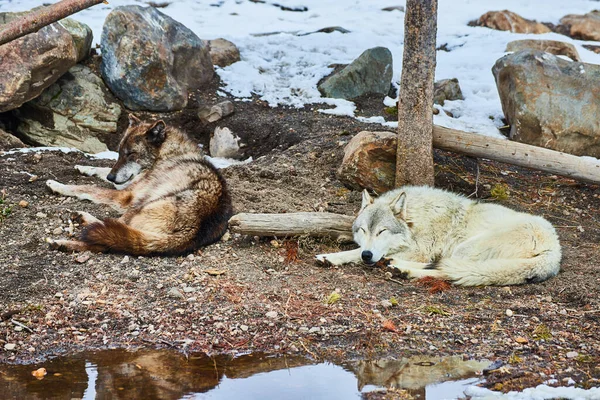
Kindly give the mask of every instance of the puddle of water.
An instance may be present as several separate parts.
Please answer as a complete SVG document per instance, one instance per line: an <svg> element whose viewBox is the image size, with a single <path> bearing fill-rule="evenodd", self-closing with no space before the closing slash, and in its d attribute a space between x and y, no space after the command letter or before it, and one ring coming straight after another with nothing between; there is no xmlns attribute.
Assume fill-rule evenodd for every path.
<svg viewBox="0 0 600 400"><path fill-rule="evenodd" d="M360 399L365 393L379 388L390 387L407 389L414 396L424 400L451 400L462 396L465 386L477 382L476 373L488 366L489 362L463 361L461 357L433 358L429 357L416 357L398 360L358 361L340 364L318 363L298 356L271 356L263 354L250 354L237 357L219 356L210 358L203 355L186 357L173 351L139 351L109 350L95 353L83 353L70 357L60 357L38 365L0 365L0 399L30 400L47 399L106 399L141 400L212 399L216 400L259 399L311 399ZM48 372L41 380L32 376L32 372L42 366Z"/></svg>

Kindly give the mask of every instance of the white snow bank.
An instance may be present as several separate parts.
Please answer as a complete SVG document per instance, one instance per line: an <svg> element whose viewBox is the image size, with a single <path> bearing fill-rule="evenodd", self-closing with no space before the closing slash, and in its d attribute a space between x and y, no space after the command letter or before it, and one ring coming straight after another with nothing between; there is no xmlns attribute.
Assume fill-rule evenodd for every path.
<svg viewBox="0 0 600 400"><path fill-rule="evenodd" d="M342 2L338 0L278 0L278 4L291 7L306 6L307 12L289 12L268 3L256 3L245 0L177 0L160 10L188 27L203 39L225 38L234 42L240 48L242 61L217 70L224 84L222 90L240 98L256 95L273 106L282 105L300 107L315 103L324 103L336 106L333 110L324 110L330 115L354 115L355 108L353 103L341 100L323 99L317 89L317 82L332 71L331 64L349 63L367 49L377 46L384 46L390 49L394 59L394 82L400 79L403 49L403 13L399 11L385 12L381 8L406 4L404 0L351 0ZM600 64L600 56L582 47L586 42L553 33L538 35L516 34L479 27L468 27L468 22L476 19L487 11L508 9L530 19L557 24L560 18L569 13L583 14L597 7L596 3L588 0L534 0L526 2L519 0L439 0L437 46L445 45L450 51L437 51L436 79L458 78L466 100L447 102L443 108L453 114L454 119L441 112L433 118L435 123L447 127L503 138L498 132L503 113L491 69L497 59L503 56L508 41L526 38L558 40L574 44L585 62ZM136 0L112 0L107 4L100 4L77 14L72 17L89 25L94 32L94 44L99 43L104 19L109 12L118 5L143 4ZM22 11L42 4L47 0L12 0L0 2L0 11ZM351 32L344 34L338 32L297 35L339 25ZM395 99L387 99L386 105L393 105Z"/></svg>
<svg viewBox="0 0 600 400"><path fill-rule="evenodd" d="M30 147L28 148L21 148L0 152L0 156L31 153L40 153L46 151L59 151L65 153L78 152L92 159L118 160L118 153L113 151L105 151L94 154L85 153L78 149L63 147ZM247 164L253 161L252 157L242 161L224 158L205 156L208 161L218 169L222 169L234 165Z"/></svg>

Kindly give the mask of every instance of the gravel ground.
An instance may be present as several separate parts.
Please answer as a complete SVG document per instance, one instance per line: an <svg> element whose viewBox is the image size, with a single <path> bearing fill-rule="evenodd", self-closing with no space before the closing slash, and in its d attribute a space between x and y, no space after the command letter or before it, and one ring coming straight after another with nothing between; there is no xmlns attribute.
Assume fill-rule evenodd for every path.
<svg viewBox="0 0 600 400"><path fill-rule="evenodd" d="M600 187L497 163L436 151L436 186L547 217L557 227L563 247L564 258L560 275L544 283L512 287L448 288L438 282L412 282L388 277L383 270L354 265L341 268L323 268L312 262L315 254L341 249L336 242L306 238L256 238L236 235L185 257L137 257L101 254L67 254L48 250L44 237L63 238L79 231L68 221L72 211L85 210L100 218L114 214L108 208L52 194L44 187L45 179L81 184L98 181L76 174L74 164L108 166L111 162L86 159L82 154L54 152L0 156L0 216L0 363L34 362L53 355L103 348L174 348L183 352L228 353L261 351L305 355L315 359L341 361L419 355L429 356L460 355L466 358L498 360L505 365L487 376L488 386L504 391L527 387L555 378L557 385L597 386L600 378L600 300L598 296L600 281ZM353 215L360 206L360 193L345 189L334 175L343 155L344 144L359 130L383 128L346 118L329 116L310 110L272 109L257 101L236 104L236 114L219 124L239 132L247 144L246 153L257 158L251 164L224 169L237 212L327 211ZM213 127L194 125L191 109L169 117L169 122L185 129L202 144ZM382 103L365 99L359 108L367 114ZM218 101L216 96L207 95L197 101Z"/></svg>

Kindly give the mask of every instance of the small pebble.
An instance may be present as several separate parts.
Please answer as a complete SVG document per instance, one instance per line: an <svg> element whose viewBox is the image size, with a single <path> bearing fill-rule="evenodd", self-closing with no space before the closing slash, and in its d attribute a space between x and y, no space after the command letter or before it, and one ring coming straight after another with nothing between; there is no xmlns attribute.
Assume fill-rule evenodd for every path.
<svg viewBox="0 0 600 400"><path fill-rule="evenodd" d="M567 358L574 358L578 356L579 354L579 353L575 351L570 351L572 352L568 352L566 355Z"/></svg>
<svg viewBox="0 0 600 400"><path fill-rule="evenodd" d="M250 328L246 325L241 325L240 328L242 331L247 332L249 329Z"/></svg>
<svg viewBox="0 0 600 400"><path fill-rule="evenodd" d="M44 219L42 218L47 218L47 214L46 214L42 212L38 212L37 214L36 212L36 217L39 218Z"/></svg>
<svg viewBox="0 0 600 400"><path fill-rule="evenodd" d="M382 300L380 303L380 305L384 308L389 308L393 306L394 305L390 302L392 301L386 300Z"/></svg>
<svg viewBox="0 0 600 400"><path fill-rule="evenodd" d="M24 208L28 207L29 204L30 203L24 200L22 200L17 204L21 207Z"/></svg>
<svg viewBox="0 0 600 400"><path fill-rule="evenodd" d="M4 345L4 349L7 351L11 351L15 350L16 346L16 344L12 343L8 343Z"/></svg>
<svg viewBox="0 0 600 400"><path fill-rule="evenodd" d="M276 311L270 311L268 312L264 315L268 318L274 319L277 318L278 314Z"/></svg>
<svg viewBox="0 0 600 400"><path fill-rule="evenodd" d="M182 299L186 298L184 296L177 288L174 287L168 290L170 291L167 292L167 296L174 299Z"/></svg>
<svg viewBox="0 0 600 400"><path fill-rule="evenodd" d="M56 228L51 232L55 235L59 235L62 234L63 230L63 228L62 227L58 227Z"/></svg>
<svg viewBox="0 0 600 400"><path fill-rule="evenodd" d="M506 316L511 317L514 315L513 311L511 309L507 309L505 313L506 313Z"/></svg>

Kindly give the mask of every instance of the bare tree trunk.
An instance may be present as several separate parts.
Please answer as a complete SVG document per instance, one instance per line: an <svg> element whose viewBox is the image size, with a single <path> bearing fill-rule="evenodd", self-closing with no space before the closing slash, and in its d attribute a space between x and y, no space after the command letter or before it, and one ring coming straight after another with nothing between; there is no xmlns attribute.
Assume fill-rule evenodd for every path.
<svg viewBox="0 0 600 400"><path fill-rule="evenodd" d="M437 0L407 0L406 5L403 61L398 108L398 141L395 183L396 187L406 184L425 185L434 186L434 177L432 146L432 132L433 118L432 111L436 53L435 49L437 26Z"/></svg>
<svg viewBox="0 0 600 400"><path fill-rule="evenodd" d="M4 44L33 32L35 32L44 27L82 10L98 4L104 2L104 0L64 0L46 7L35 10L22 17L12 21L4 25L0 26L0 45Z"/></svg>

